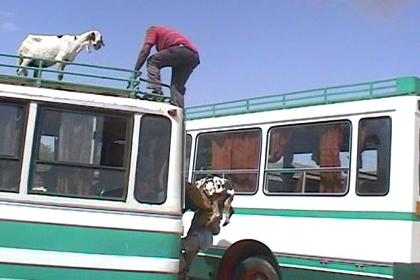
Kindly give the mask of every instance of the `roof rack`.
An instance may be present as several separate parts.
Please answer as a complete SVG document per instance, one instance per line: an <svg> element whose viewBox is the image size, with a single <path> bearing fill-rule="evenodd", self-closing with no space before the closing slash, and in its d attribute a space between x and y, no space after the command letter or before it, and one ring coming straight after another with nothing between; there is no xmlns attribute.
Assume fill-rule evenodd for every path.
<svg viewBox="0 0 420 280"><path fill-rule="evenodd" d="M142 72L120 68L70 62L44 59L36 59L39 66L35 67L24 67L28 70L38 70L38 77L25 77L16 75L16 71L19 67L16 62L17 59L24 58L33 58L23 56L4 54L0 53L0 83L26 86L47 88L86 93L141 99L146 94L153 95L140 90L140 83L148 81L140 77ZM43 68L46 62L62 62L66 64L66 69L70 68L76 69L72 71L61 71L51 68ZM56 79L59 73L64 73L64 81ZM172 102L169 97L158 99L162 102ZM170 88L170 86L165 84L160 84L165 88Z"/></svg>
<svg viewBox="0 0 420 280"><path fill-rule="evenodd" d="M361 83L314 89L259 97L206 105L190 107L186 109L186 118L189 120L250 113L277 110L292 108L304 107L316 105L346 102L359 100L374 99L395 96L420 94L420 80L416 77L400 77L390 79Z"/></svg>

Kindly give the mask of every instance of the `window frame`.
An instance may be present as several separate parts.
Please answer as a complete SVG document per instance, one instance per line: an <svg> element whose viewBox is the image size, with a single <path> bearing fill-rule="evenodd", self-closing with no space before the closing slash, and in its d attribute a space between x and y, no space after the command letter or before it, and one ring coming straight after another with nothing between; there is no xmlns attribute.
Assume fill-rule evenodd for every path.
<svg viewBox="0 0 420 280"><path fill-rule="evenodd" d="M22 114L23 118L22 127L21 133L22 133L21 141L18 150L17 157L5 155L0 155L0 160L13 161L17 161L19 169L18 175L19 174L18 184L16 190L9 190L0 188L0 192L7 193L20 193L21 189L20 184L22 177L22 172L23 158L25 146L26 138L27 131L28 121L29 106L30 102L26 100L0 97L0 104L9 105L13 105L18 106L22 108Z"/></svg>
<svg viewBox="0 0 420 280"><path fill-rule="evenodd" d="M352 159L352 149L353 127L352 121L349 119L336 119L334 120L305 123L296 123L281 125L272 126L268 129L266 137L266 149L263 179L262 190L263 188L263 193L267 196L282 196L305 197L342 197L346 196L349 192L351 187L351 179L350 181L352 171L351 167ZM266 175L268 168L268 161L270 150L271 130L278 128L291 127L304 126L308 126L330 124L335 124L334 123L349 124L348 137L348 143L349 147L348 149L349 159L348 168L341 167L337 168L325 167L324 170L330 170L328 169L337 170L346 170L348 175L347 174L347 179L346 190L342 193L335 193L327 192L329 193L313 192L268 192L266 185ZM322 169L318 167L318 169L321 174ZM314 170L316 168L310 168L310 170ZM294 170L300 171L295 168ZM303 169L302 172L306 172Z"/></svg>
<svg viewBox="0 0 420 280"><path fill-rule="evenodd" d="M387 196L390 190L391 180L390 182L391 172L391 163L392 153L391 155L392 147L392 134L393 130L392 123L392 117L388 115L383 116L365 117L359 119L357 128L358 130L357 148L356 157L356 165L355 190L355 194L360 197L382 197ZM361 152L360 147L359 139L360 135L360 124L362 120L373 120L376 119L389 119L389 136L388 134L389 139L388 154L389 156L387 166L386 165L387 171L387 188L385 192L381 193L361 193L358 191L359 183L358 177L359 171L360 163L358 159L359 157L359 153Z"/></svg>
<svg viewBox="0 0 420 280"><path fill-rule="evenodd" d="M141 204L158 205L163 205L168 200L169 178L170 172L171 154L172 148L173 126L172 122L170 118L166 116L146 113L142 115L140 119L139 132L137 136L138 140L137 147L136 165L135 176L134 182L133 197L136 202ZM159 202L152 202L140 197L137 197L137 192L138 184L137 180L140 175L141 177L141 169L139 169L141 159L140 156L141 147L140 146L141 142L142 128L143 122L145 117L151 117L164 119L168 121L169 125L169 140L168 153L167 158L168 164L166 172L165 197L163 201Z"/></svg>
<svg viewBox="0 0 420 280"><path fill-rule="evenodd" d="M101 109L96 107L76 105L62 104L43 102L37 102L37 110L34 131L33 144L28 182L27 195L39 195L44 196L77 199L103 201L108 201L127 202L129 185L129 176L131 165L132 142L132 138L134 127L134 112L127 112L129 111ZM93 164L79 163L75 162L42 160L38 159L41 137L42 111L51 111L73 113L81 115L94 115L96 116L124 118L127 122L127 127L125 135L126 142L123 161L124 167L108 166L102 166L98 164ZM83 169L101 170L124 171L125 185L123 191L122 198L93 196L80 196L51 193L44 193L32 192L31 188L33 181L34 170L37 164L57 166L72 167Z"/></svg>
<svg viewBox="0 0 420 280"><path fill-rule="evenodd" d="M235 190L235 195L255 195L259 189L259 185L261 170L262 151L263 139L262 127L249 127L247 128L243 128L223 130L206 131L198 133L195 137L195 143L193 159L193 163L191 175L192 181L195 181L196 167L198 155L198 147L201 136L207 134L221 133L225 133L234 132L234 133L250 131L255 131L258 133L259 143L258 147L259 149L258 163L257 164L258 168L252 170L247 172L248 173L242 172L234 172L228 174L251 174L256 173L256 181L255 190L252 192L240 192ZM212 172L202 172L202 174L213 174L218 175L218 173ZM210 169L206 171L211 171Z"/></svg>
<svg viewBox="0 0 420 280"><path fill-rule="evenodd" d="M193 157L191 157L192 150L193 138L191 134L190 133L186 133L185 136L185 157L184 172L185 172L184 176L184 180L187 181L189 177L189 168L191 164L191 159L193 159Z"/></svg>

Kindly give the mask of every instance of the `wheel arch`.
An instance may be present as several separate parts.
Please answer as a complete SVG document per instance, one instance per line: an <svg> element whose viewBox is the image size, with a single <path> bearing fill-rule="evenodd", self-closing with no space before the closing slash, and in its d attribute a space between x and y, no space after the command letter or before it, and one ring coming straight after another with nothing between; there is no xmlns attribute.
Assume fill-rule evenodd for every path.
<svg viewBox="0 0 420 280"><path fill-rule="evenodd" d="M270 262L276 270L277 274L280 275L280 269L277 261L274 255L267 245L259 241L251 239L246 239L237 242L231 245L226 251L222 258L221 263L218 270L218 275L217 279L222 280L230 280L235 267L242 261L249 257L264 256L266 260Z"/></svg>

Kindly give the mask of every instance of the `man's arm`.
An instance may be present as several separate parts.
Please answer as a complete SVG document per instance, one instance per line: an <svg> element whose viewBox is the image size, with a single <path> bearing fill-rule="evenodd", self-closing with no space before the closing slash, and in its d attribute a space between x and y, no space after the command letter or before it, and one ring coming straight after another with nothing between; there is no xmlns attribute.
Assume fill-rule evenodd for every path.
<svg viewBox="0 0 420 280"><path fill-rule="evenodd" d="M137 60L135 67L135 70L138 71L144 64L146 60L150 53L152 46L152 45L147 43L145 44L144 44L142 49L139 54Z"/></svg>

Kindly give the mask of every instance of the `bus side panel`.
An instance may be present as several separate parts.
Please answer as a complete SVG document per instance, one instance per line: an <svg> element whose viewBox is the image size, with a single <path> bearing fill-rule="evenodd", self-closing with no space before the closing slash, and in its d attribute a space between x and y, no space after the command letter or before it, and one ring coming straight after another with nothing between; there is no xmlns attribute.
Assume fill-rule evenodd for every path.
<svg viewBox="0 0 420 280"><path fill-rule="evenodd" d="M173 280L177 279L177 276L168 274L160 273L134 272L121 271L99 270L72 268L38 266L25 265L7 264L0 264L0 274L3 279L54 279L69 280L80 279L99 280L108 279L131 280L153 280L157 279L164 280Z"/></svg>

